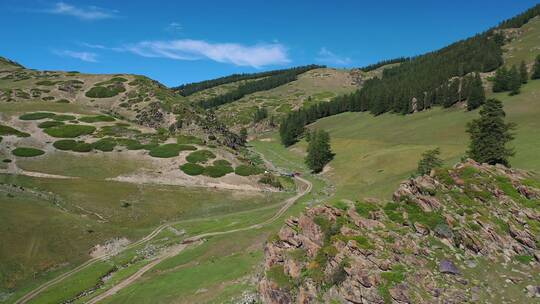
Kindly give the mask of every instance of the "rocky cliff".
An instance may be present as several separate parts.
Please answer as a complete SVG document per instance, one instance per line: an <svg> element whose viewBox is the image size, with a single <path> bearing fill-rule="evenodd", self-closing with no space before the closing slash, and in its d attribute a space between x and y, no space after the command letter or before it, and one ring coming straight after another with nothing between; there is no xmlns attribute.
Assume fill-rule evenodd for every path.
<svg viewBox="0 0 540 304"><path fill-rule="evenodd" d="M469 160L450 169L438 169L429 176L417 177L403 182L395 193L391 202L367 201L340 201L311 208L298 218L290 218L277 234L268 241L265 248L265 273L259 285L260 298L266 303L538 303L540 295L540 184L527 173L503 167L479 164Z"/></svg>

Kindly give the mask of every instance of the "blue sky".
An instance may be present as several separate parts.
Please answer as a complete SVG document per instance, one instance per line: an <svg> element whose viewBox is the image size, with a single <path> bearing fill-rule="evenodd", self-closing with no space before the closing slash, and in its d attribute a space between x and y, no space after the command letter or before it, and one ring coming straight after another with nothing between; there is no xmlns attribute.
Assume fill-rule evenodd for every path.
<svg viewBox="0 0 540 304"><path fill-rule="evenodd" d="M74 70L90 73L132 73L146 75L170 86L242 72L252 72L314 63L337 67L359 67L385 59L419 54L436 49L484 30L535 5L537 1L460 1L329 1L307 0L283 1L203 1L44 1L40 0L28 1L2 0L0 4L0 55L14 60L30 68L52 70Z"/></svg>

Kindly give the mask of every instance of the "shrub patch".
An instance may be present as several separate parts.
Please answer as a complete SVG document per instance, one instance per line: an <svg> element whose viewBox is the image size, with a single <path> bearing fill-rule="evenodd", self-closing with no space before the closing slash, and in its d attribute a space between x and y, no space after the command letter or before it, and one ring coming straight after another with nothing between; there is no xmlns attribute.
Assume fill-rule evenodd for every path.
<svg viewBox="0 0 540 304"><path fill-rule="evenodd" d="M38 123L38 127L44 129L57 126L63 125L64 123L60 121L46 121L39 124Z"/></svg>
<svg viewBox="0 0 540 304"><path fill-rule="evenodd" d="M29 133L23 132L11 127L3 125L0 124L0 135L14 135L18 137L29 137L30 135Z"/></svg>
<svg viewBox="0 0 540 304"><path fill-rule="evenodd" d="M33 157L41 155L43 155L45 152L39 149L28 147L19 147L12 150L12 154L16 156L23 157Z"/></svg>
<svg viewBox="0 0 540 304"><path fill-rule="evenodd" d="M85 116L78 119L79 121L88 123L103 122L110 122L115 121L115 118L112 117L107 115L97 115L95 116Z"/></svg>
<svg viewBox="0 0 540 304"><path fill-rule="evenodd" d="M185 173L189 175L194 176L202 174L205 170L206 169L202 166L198 164L192 163L187 163L185 164L180 166L180 169Z"/></svg>
<svg viewBox="0 0 540 304"><path fill-rule="evenodd" d="M51 118L55 116L56 114L48 112L34 112L32 113L27 113L20 116L19 117L20 120L39 120L47 118Z"/></svg>
<svg viewBox="0 0 540 304"><path fill-rule="evenodd" d="M214 153L208 150L201 150L190 153L186 158L186 160L191 163L204 163L211 159L215 158L216 156Z"/></svg>
<svg viewBox="0 0 540 304"><path fill-rule="evenodd" d="M257 167L252 165L248 165L242 164L235 168L235 174L242 176L248 176L260 174L264 172L263 170Z"/></svg>
<svg viewBox="0 0 540 304"><path fill-rule="evenodd" d="M79 136L84 135L92 134L96 129L96 128L92 126L67 124L69 125L64 125L48 128L43 131L52 137L63 138L74 138Z"/></svg>

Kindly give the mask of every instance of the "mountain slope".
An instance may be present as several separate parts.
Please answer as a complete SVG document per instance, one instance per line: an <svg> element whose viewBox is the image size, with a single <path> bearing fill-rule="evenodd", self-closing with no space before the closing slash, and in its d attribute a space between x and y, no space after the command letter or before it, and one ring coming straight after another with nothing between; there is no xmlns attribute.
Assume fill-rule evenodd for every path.
<svg viewBox="0 0 540 304"><path fill-rule="evenodd" d="M340 201L333 205L324 205L311 208L297 218L289 218L277 235L271 237L265 248L265 278L258 284L264 303L313 303L320 301L327 303L460 303L469 302L480 303L497 302L532 303L534 297L540 297L540 278L536 275L540 270L540 184L526 173L501 167L495 167L468 161L449 169L438 170L431 176L422 176L403 182L393 196L393 202L365 201Z"/></svg>

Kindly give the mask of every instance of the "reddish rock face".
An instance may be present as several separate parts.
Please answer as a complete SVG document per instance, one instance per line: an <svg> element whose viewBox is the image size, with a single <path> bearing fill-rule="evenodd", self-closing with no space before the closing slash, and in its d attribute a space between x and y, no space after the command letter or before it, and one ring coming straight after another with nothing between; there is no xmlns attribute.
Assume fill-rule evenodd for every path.
<svg viewBox="0 0 540 304"><path fill-rule="evenodd" d="M403 182L393 195L393 203L370 201L370 211L361 216L353 205L345 211L325 204L311 208L298 218L289 218L276 239L267 243L265 249L265 269L281 264L285 275L293 284L291 290L281 288L269 278L264 278L258 286L264 303L327 303L331 302L372 304L379 303L448 303L479 302L478 292L492 293L503 292L503 285L491 286L480 277L469 277L466 270L483 262L509 268L508 284L521 284L540 271L539 231L533 230L540 226L540 211L523 204L523 200L528 200L528 206L534 206L535 201L531 200L540 190L521 184L527 173L498 166L482 165L469 160L448 171L443 180L437 172ZM510 270L517 265L508 262L516 260L517 256L529 256L531 261L520 276ZM510 181L515 191L508 193L508 183L501 185L500 180ZM408 204L416 204L419 208L407 209ZM522 195L518 200L516 193ZM522 296L527 297L527 291Z"/></svg>

